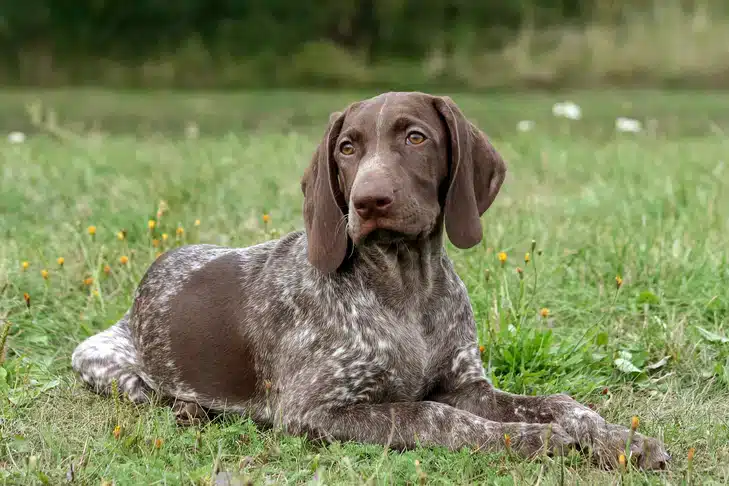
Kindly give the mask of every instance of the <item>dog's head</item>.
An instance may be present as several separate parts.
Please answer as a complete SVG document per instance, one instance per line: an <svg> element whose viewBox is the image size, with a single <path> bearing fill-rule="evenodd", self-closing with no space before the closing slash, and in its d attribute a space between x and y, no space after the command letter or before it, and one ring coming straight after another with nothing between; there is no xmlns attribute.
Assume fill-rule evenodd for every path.
<svg viewBox="0 0 729 486"><path fill-rule="evenodd" d="M331 114L326 133L301 181L304 198L304 217L307 233L309 262L325 273L335 271L344 260L349 239L355 246L366 245L371 240L384 238L417 239L431 234L444 219L448 237L455 246L465 249L476 245L482 238L481 215L489 208L500 189L505 177L506 165L483 133L466 119L452 99L414 92L383 94L373 98L351 104L344 112Z"/></svg>

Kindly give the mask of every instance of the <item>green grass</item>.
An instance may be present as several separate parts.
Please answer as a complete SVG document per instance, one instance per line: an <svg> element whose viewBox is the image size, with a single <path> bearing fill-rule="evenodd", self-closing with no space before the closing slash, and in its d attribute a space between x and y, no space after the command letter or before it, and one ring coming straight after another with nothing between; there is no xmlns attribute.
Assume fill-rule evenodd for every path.
<svg viewBox="0 0 729 486"><path fill-rule="evenodd" d="M0 127L30 132L27 143L13 145L0 140L0 320L11 322L4 365L0 369L0 484L62 484L73 466L76 484L96 484L112 479L118 484L211 484L215 470L241 472L257 484L272 483L417 483L421 475L431 484L617 484L621 474L593 468L577 454L560 460L519 461L504 455L422 449L399 454L376 446L345 444L323 446L256 427L243 418L225 417L199 428L177 428L168 408L133 405L90 394L70 372L70 353L80 340L114 323L130 304L134 286L156 254L152 239L160 239L162 249L190 241L245 246L302 227L299 177L323 131L329 112L369 93L311 94L108 93L95 91L18 92L0 92ZM484 347L484 360L497 386L513 392L536 394L564 391L596 407L609 420L626 424L637 414L642 432L663 438L674 459L667 472L646 474L630 469L622 479L626 484L680 484L687 479L687 451L694 446L693 483L724 484L729 480L729 204L729 94L634 92L570 93L583 107L584 119L573 121L552 118L550 105L568 95L453 95L467 115L488 132L510 166L507 182L492 208L484 216L485 244L467 251L447 248L469 290ZM58 139L34 127L25 116L24 105L36 99L57 111L59 123L81 135ZM615 134L612 123L620 114L650 120L650 129L640 134ZM169 207L151 235L147 225L164 199ZM201 138L185 139L182 128L188 120L199 123ZM514 126L520 118L537 120L534 131L519 134ZM527 265L523 261L534 239L538 248ZM509 256L502 268L496 254L502 250ZM128 266L118 263L121 255L129 256ZM514 269L524 268L523 285ZM615 275L625 279L616 290Z"/></svg>

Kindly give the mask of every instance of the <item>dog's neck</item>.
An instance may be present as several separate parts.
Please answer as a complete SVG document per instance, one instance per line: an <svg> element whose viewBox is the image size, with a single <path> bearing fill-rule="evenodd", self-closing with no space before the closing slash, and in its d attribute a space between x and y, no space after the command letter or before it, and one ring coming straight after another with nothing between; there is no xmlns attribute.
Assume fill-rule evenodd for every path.
<svg viewBox="0 0 729 486"><path fill-rule="evenodd" d="M444 251L442 226L438 225L435 230L426 236L405 240L372 240L353 248L350 260L350 271L368 283L368 288L375 289L381 302L386 305L396 308L411 307L429 298L433 293L444 276L442 261Z"/></svg>

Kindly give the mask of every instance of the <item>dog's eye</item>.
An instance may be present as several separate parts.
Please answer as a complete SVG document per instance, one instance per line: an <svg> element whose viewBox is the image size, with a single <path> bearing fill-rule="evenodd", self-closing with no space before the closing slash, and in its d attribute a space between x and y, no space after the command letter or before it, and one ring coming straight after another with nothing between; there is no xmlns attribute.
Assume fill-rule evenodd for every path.
<svg viewBox="0 0 729 486"><path fill-rule="evenodd" d="M343 142L340 146L340 152L345 155L352 155L355 151L355 149L353 145L349 142Z"/></svg>
<svg viewBox="0 0 729 486"><path fill-rule="evenodd" d="M407 139L407 143L413 145L418 145L424 142L426 138L422 133L415 131L408 133Z"/></svg>

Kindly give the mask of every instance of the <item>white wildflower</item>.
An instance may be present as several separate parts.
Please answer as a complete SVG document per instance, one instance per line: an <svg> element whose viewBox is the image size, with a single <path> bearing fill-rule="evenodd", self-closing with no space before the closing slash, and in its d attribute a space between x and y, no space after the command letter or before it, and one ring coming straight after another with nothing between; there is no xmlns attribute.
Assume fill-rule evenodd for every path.
<svg viewBox="0 0 729 486"><path fill-rule="evenodd" d="M552 108L552 112L554 116L562 117L574 120L578 120L581 119L582 115L581 109L578 105L571 101L567 101L554 104Z"/></svg>
<svg viewBox="0 0 729 486"><path fill-rule="evenodd" d="M10 143L17 144L24 143L26 139L26 135L22 132L16 131L12 132L8 135L8 140Z"/></svg>
<svg viewBox="0 0 729 486"><path fill-rule="evenodd" d="M623 117L617 117L615 124L616 130L620 132L624 132L637 133L642 131L642 125L640 121L634 119Z"/></svg>
<svg viewBox="0 0 729 486"><path fill-rule="evenodd" d="M534 128L535 124L535 122L531 120L522 120L518 122L517 126L517 130L521 132L526 132L530 131Z"/></svg>

